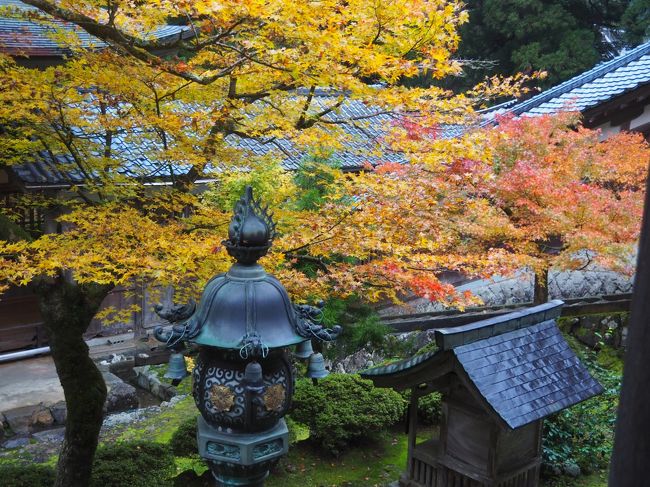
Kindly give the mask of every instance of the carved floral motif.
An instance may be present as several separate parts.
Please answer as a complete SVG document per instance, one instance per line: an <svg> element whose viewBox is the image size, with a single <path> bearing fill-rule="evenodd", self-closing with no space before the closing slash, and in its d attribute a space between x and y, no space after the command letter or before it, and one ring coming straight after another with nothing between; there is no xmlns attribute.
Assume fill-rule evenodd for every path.
<svg viewBox="0 0 650 487"><path fill-rule="evenodd" d="M226 412L231 410L235 403L235 395L230 387L221 385L213 385L210 389L210 401L214 407L219 412Z"/></svg>
<svg viewBox="0 0 650 487"><path fill-rule="evenodd" d="M285 388L282 384L275 384L266 388L266 392L264 394L263 399L265 408L270 411L281 411L283 407L286 393Z"/></svg>

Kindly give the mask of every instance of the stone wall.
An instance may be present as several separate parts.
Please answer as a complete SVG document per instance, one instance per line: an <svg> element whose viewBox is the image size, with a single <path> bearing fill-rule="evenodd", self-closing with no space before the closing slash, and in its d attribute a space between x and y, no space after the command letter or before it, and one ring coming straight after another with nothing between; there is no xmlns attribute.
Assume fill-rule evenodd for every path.
<svg viewBox="0 0 650 487"><path fill-rule="evenodd" d="M177 394L176 388L172 385L161 382L157 375L154 371L150 370L150 366L146 365L141 367L135 367L133 370L135 374L135 381L140 388L150 391L155 396L164 401L170 401L172 397L176 396Z"/></svg>
<svg viewBox="0 0 650 487"><path fill-rule="evenodd" d="M18 435L28 434L65 424L67 413L65 402L61 402L47 406L42 404L17 408L0 413L0 441L11 432Z"/></svg>
<svg viewBox="0 0 650 487"><path fill-rule="evenodd" d="M176 388L159 380L157 375L149 366L139 367L133 367L133 360L120 360L117 356L112 364L108 362L99 365L108 389L108 394L104 409L106 416L119 412L133 410L139 407L135 384L139 387L150 392L162 401L171 401L177 394ZM54 404L41 404L19 407L4 411L0 411L0 442L6 449L21 445L31 435L50 429L65 426L67 411L65 402L61 401Z"/></svg>
<svg viewBox="0 0 650 487"><path fill-rule="evenodd" d="M564 299L594 297L605 295L631 293L633 285L633 277L602 269L594 268L589 270L573 271L566 271L554 270L549 271L549 299ZM480 297L485 306L513 305L529 303L533 301L534 274L526 270L521 270L511 277L496 276L491 279L473 281L457 287L458 292L470 291L474 295ZM407 301L404 305L387 307L381 310L380 314L385 316L394 315L443 311L444 307L437 303L432 303L422 297Z"/></svg>

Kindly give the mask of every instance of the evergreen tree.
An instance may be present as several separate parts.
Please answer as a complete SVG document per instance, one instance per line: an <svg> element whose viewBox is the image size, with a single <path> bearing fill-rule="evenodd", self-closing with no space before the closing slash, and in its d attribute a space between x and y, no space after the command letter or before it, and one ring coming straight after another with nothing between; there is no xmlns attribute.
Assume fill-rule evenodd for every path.
<svg viewBox="0 0 650 487"><path fill-rule="evenodd" d="M627 7L621 19L621 26L625 33L625 40L632 45L636 45L648 40L650 37L650 0L632 0Z"/></svg>
<svg viewBox="0 0 650 487"><path fill-rule="evenodd" d="M624 12L635 20L627 22L636 29L644 29L648 22L648 0L612 0L550 0L468 0L469 22L460 28L461 42L456 56L465 61L465 76L452 81L451 88L461 89L474 84L486 76L543 70L548 73L544 86L552 86L590 68L601 60L613 57L622 46L618 27ZM646 16L644 21L631 11L633 4L638 4L638 8L645 6Z"/></svg>

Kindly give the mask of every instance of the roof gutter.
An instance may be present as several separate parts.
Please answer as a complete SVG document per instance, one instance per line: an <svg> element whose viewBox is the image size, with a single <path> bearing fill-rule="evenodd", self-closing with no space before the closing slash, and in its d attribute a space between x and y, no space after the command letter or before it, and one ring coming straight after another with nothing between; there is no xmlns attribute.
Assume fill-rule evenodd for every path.
<svg viewBox="0 0 650 487"><path fill-rule="evenodd" d="M52 189L68 189L73 186L73 185L69 184L25 184L23 188L31 190ZM174 183L170 181L166 182L149 182L141 183L145 186L172 186ZM204 179L198 180L193 183L197 184L204 184L213 183L219 181L215 178L211 178L209 179ZM74 186L78 186L82 187L86 184L75 184Z"/></svg>

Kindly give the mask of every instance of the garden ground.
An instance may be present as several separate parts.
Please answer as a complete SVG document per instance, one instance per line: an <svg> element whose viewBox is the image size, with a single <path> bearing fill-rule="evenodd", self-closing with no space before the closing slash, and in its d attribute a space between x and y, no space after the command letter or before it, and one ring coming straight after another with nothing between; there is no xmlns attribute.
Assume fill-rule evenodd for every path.
<svg viewBox="0 0 650 487"><path fill-rule="evenodd" d="M400 423L382 433L379 437L357 443L337 457L325 453L308 439L309 430L291 421L293 427L291 451L278 465L266 483L267 487L362 487L385 486L396 480L406 465L407 438ZM548 433L556 438L547 445L551 455L557 455L560 462L567 459L580 464L592 457L600 456L599 468L607 464L611 439L612 412L618 391L617 386L621 365L619 357L610 350L597 354L570 341L605 386L606 393L566 412L567 416L551 423ZM198 414L191 396L187 395L165 407L151 407L133 412L108 416L101 434L100 445L107 450L118 444L141 441L154 442L166 448L171 448L175 434L181 425ZM15 449L0 450L0 472L9 465L15 465L28 470L32 464L43 464L51 469L55 466L61 433L51 435L51 441L31 441ZM176 485L187 487L204 487L206 466L196 453L173 458L170 471L177 477ZM543 478L542 487L606 487L608 473L597 468L595 472L576 478L565 477ZM419 437L425 439L436 432L430 426L419 429ZM179 387L179 394L190 394L190 380L184 380ZM146 481L134 479L133 486L148 487ZM117 487L130 487L131 484L111 484ZM40 487L32 482L29 487ZM158 373L165 373L162 366Z"/></svg>

